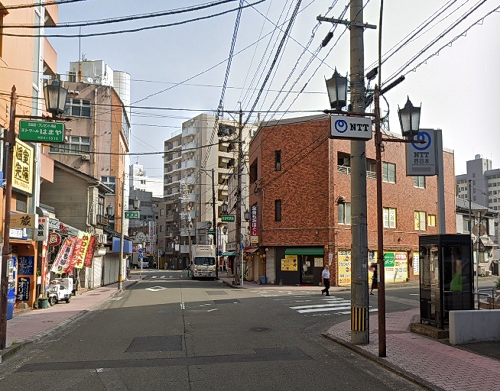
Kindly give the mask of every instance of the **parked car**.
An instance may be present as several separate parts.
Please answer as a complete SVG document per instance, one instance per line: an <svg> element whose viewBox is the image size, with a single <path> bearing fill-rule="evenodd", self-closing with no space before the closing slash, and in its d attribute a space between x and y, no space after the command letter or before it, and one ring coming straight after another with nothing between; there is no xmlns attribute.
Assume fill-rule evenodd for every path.
<svg viewBox="0 0 500 391"><path fill-rule="evenodd" d="M142 268L144 269L149 268L150 264L149 258L145 257L142 260Z"/></svg>

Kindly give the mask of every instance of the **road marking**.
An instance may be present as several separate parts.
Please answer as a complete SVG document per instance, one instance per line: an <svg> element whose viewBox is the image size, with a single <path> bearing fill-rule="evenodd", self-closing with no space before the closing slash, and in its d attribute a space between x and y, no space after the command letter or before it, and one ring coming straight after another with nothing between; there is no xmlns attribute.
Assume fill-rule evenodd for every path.
<svg viewBox="0 0 500 391"><path fill-rule="evenodd" d="M160 286L153 286L155 287L146 288L145 290L156 292L159 291L166 289L167 289L167 288Z"/></svg>
<svg viewBox="0 0 500 391"><path fill-rule="evenodd" d="M180 308L183 310L185 310L185 303L183 302L180 303Z"/></svg>
<svg viewBox="0 0 500 391"><path fill-rule="evenodd" d="M337 314L350 314L351 306L350 300L334 297L327 297L329 298L324 298L322 303L318 304L314 304L294 306L288 307L291 309L296 311L301 314L309 314L325 312L333 312ZM373 312L373 309L368 311ZM302 302L301 300L296 302Z"/></svg>
<svg viewBox="0 0 500 391"><path fill-rule="evenodd" d="M212 309L206 311L209 312L215 311L218 309L216 308Z"/></svg>
<svg viewBox="0 0 500 391"><path fill-rule="evenodd" d="M124 297L114 297L116 298L112 298L112 300L116 301L119 300L120 300Z"/></svg>
<svg viewBox="0 0 500 391"><path fill-rule="evenodd" d="M155 275L150 278L155 279L158 277Z"/></svg>

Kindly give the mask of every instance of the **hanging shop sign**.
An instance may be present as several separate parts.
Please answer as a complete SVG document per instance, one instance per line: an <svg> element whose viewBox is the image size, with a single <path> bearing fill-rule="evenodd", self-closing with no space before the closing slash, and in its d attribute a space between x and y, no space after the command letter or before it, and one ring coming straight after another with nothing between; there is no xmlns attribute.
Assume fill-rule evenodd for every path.
<svg viewBox="0 0 500 391"><path fill-rule="evenodd" d="M16 142L14 148L12 171L12 187L28 194L32 194L33 178L34 149L32 147L16 138Z"/></svg>
<svg viewBox="0 0 500 391"><path fill-rule="evenodd" d="M354 139L369 140L372 138L372 119L361 117L339 116L331 116L331 131L330 138Z"/></svg>
<svg viewBox="0 0 500 391"><path fill-rule="evenodd" d="M436 134L437 130L431 129L426 129L420 131L413 139L420 142L418 143L406 143L406 176L433 176L438 174L437 154L438 152L436 146Z"/></svg>
<svg viewBox="0 0 500 391"><path fill-rule="evenodd" d="M38 219L38 215L36 214L30 214L14 213L16 214L11 214L10 219L10 227L13 228L37 228Z"/></svg>
<svg viewBox="0 0 500 391"><path fill-rule="evenodd" d="M32 256L19 256L18 259L18 275L33 275L34 273L34 257Z"/></svg>
<svg viewBox="0 0 500 391"><path fill-rule="evenodd" d="M253 246L253 244L258 244L258 239L259 235L258 228L258 208L257 204L251 206L250 211L250 242Z"/></svg>
<svg viewBox="0 0 500 391"><path fill-rule="evenodd" d="M49 226L49 218L47 217L39 217L38 220L38 225L37 227L35 240L38 241L44 241L48 240Z"/></svg>
<svg viewBox="0 0 500 391"><path fill-rule="evenodd" d="M19 124L19 136L21 140L37 142L58 143L64 143L64 123L48 122L43 121L21 120Z"/></svg>
<svg viewBox="0 0 500 391"><path fill-rule="evenodd" d="M51 246L57 246L61 244L61 241L62 239L60 234L53 232L49 234L48 240L48 244Z"/></svg>

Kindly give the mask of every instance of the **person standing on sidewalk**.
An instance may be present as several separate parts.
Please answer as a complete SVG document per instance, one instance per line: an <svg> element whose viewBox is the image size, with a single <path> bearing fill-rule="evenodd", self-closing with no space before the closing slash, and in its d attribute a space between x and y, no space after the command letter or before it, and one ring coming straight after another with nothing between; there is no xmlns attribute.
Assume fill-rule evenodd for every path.
<svg viewBox="0 0 500 391"><path fill-rule="evenodd" d="M370 266L370 270L372 271L372 281L371 286L370 295L374 295L373 291L374 289L378 289L378 268L377 270L378 265L376 263L372 263Z"/></svg>
<svg viewBox="0 0 500 391"><path fill-rule="evenodd" d="M322 296L326 291L326 296L329 296L330 280L330 273L329 268L327 264L324 265L324 269L322 272L322 283L324 287L324 289L320 292L322 292Z"/></svg>

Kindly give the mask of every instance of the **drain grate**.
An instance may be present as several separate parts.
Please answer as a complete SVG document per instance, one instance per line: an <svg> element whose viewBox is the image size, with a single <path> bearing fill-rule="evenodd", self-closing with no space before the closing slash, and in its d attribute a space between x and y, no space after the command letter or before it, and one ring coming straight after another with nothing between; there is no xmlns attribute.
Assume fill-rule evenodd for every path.
<svg viewBox="0 0 500 391"><path fill-rule="evenodd" d="M170 351L182 351L182 341L181 336L150 336L146 337L135 337L130 345L125 352L147 352Z"/></svg>

